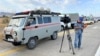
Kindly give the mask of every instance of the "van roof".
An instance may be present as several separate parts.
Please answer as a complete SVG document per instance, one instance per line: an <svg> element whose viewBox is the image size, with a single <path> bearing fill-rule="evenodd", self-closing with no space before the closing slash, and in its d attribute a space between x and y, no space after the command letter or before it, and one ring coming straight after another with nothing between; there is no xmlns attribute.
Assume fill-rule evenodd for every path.
<svg viewBox="0 0 100 56"><path fill-rule="evenodd" d="M29 15L14 15L16 16L12 16L15 17L27 17Z"/></svg>
<svg viewBox="0 0 100 56"><path fill-rule="evenodd" d="M40 11L42 10L37 10L35 11L28 11L16 13L15 15L30 15L28 14L33 15L33 14L40 15L60 15L60 13L47 11L48 10Z"/></svg>

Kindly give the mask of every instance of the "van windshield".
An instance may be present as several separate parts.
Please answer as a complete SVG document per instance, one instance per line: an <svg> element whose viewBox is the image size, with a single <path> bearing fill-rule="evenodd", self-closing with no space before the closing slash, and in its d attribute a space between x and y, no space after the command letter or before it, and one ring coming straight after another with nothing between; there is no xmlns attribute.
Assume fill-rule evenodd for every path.
<svg viewBox="0 0 100 56"><path fill-rule="evenodd" d="M14 26L18 27L23 25L25 21L25 17L13 17L10 21L9 25L7 26Z"/></svg>

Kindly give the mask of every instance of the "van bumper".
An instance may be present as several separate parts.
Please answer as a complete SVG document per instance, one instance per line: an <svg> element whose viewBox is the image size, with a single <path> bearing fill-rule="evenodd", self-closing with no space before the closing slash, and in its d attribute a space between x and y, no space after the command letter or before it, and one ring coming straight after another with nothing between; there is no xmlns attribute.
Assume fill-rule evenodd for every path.
<svg viewBox="0 0 100 56"><path fill-rule="evenodd" d="M21 43L21 41L16 42L16 41L13 40L3 39L4 41L12 43Z"/></svg>

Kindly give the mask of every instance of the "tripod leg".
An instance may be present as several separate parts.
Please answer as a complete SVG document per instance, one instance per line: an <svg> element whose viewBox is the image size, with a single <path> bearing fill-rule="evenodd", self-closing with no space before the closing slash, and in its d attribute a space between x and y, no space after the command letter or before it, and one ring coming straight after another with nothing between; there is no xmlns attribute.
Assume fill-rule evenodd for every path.
<svg viewBox="0 0 100 56"><path fill-rule="evenodd" d="M72 47L71 49L71 44L69 40L69 48L71 51Z"/></svg>
<svg viewBox="0 0 100 56"><path fill-rule="evenodd" d="M73 55L75 55L75 52L72 44L72 40L70 40L71 50L72 48Z"/></svg>
<svg viewBox="0 0 100 56"><path fill-rule="evenodd" d="M69 50L71 50L71 46L68 35L67 37L69 46Z"/></svg>
<svg viewBox="0 0 100 56"><path fill-rule="evenodd" d="M72 49L73 55L75 54L74 49L72 43L72 41L69 30L68 31L68 35L67 36L69 44L69 49Z"/></svg>
<svg viewBox="0 0 100 56"><path fill-rule="evenodd" d="M63 43L65 33L65 29L64 31L61 44L59 52L61 52Z"/></svg>
<svg viewBox="0 0 100 56"><path fill-rule="evenodd" d="M70 38L71 38L70 35L70 33L68 29L67 31L67 37L69 45L69 50L71 50Z"/></svg>

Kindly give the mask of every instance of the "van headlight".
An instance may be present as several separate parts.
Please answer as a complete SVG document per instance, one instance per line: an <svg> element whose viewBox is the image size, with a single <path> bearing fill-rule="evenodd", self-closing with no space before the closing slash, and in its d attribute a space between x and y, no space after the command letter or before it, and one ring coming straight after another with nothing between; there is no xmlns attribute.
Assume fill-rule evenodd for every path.
<svg viewBox="0 0 100 56"><path fill-rule="evenodd" d="M13 36L17 36L17 32L15 31L13 31L12 34Z"/></svg>

